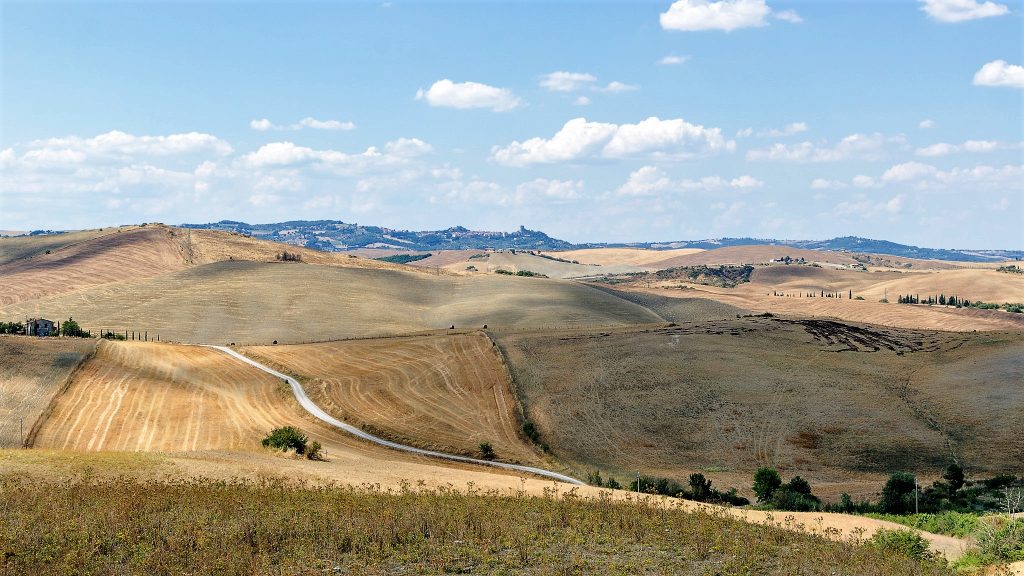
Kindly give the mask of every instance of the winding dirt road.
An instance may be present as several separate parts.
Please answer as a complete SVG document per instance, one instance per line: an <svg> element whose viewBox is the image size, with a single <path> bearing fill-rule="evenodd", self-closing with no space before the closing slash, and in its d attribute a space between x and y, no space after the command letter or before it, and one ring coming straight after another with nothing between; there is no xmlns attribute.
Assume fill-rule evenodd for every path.
<svg viewBox="0 0 1024 576"><path fill-rule="evenodd" d="M309 398L298 381L282 373L272 369L225 346L205 345L206 347L219 350L237 359L285 381L290 385L295 396L301 406L316 418L358 437L382 446L418 455L447 460L481 465L518 471L532 474L579 486L586 485L581 481L559 473L529 466L477 459L417 448L382 439L335 418L322 409Z"/></svg>

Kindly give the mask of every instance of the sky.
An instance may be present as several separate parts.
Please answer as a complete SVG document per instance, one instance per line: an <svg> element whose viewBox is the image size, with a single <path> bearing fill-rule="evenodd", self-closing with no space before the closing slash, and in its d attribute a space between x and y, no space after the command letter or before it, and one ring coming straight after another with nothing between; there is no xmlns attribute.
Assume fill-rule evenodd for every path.
<svg viewBox="0 0 1024 576"><path fill-rule="evenodd" d="M931 247L1024 249L1024 7L1021 0L782 1L754 0L631 2L304 2L41 3L0 1L0 230L75 229L144 222L186 223L328 219L402 229L440 229L458 225L481 230L516 230L521 224L573 242L661 241L726 237L817 239L854 235Z"/></svg>

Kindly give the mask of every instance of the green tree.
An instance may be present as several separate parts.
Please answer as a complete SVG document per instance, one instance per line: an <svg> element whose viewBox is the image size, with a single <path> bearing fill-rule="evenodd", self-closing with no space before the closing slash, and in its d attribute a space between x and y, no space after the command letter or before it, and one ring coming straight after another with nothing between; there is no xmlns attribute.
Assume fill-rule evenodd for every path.
<svg viewBox="0 0 1024 576"><path fill-rule="evenodd" d="M483 442L479 444L479 450L482 458L486 460L492 460L496 458L496 455L491 444L488 442Z"/></svg>
<svg viewBox="0 0 1024 576"><path fill-rule="evenodd" d="M689 476L690 493L693 499L702 502L710 500L712 495L711 480L705 478L703 474L699 473L694 473Z"/></svg>
<svg viewBox="0 0 1024 576"><path fill-rule="evenodd" d="M770 501L774 493L782 484L782 478L774 468L762 467L755 472L753 489L759 501L763 503Z"/></svg>
<svg viewBox="0 0 1024 576"><path fill-rule="evenodd" d="M884 513L895 514L904 514L911 511L912 505L910 496L914 491L916 484L916 479L912 474L905 472L897 472L892 474L883 488L882 497L880 504Z"/></svg>
<svg viewBox="0 0 1024 576"><path fill-rule="evenodd" d="M268 447L286 451L293 449L297 454L301 455L306 452L308 439L301 431L294 427L290 426L285 426L271 431L261 442L264 447Z"/></svg>
<svg viewBox="0 0 1024 576"><path fill-rule="evenodd" d="M956 493L964 484L965 478L963 469L957 463L952 463L947 468L942 478L948 483L950 498L955 497Z"/></svg>

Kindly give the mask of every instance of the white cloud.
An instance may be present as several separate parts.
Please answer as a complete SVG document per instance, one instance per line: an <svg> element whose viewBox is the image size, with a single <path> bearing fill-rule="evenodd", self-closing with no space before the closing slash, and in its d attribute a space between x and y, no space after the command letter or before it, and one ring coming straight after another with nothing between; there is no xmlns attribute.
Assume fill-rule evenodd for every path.
<svg viewBox="0 0 1024 576"><path fill-rule="evenodd" d="M601 158L616 158L646 156L651 157L686 157L734 149L735 143L724 138L719 128L709 128L688 123L681 119L662 120L656 117L651 117L635 124L618 124L589 122L583 117L570 120L550 139L538 137L521 142L515 141L505 146L496 146L492 148L491 158L498 163L511 166L559 163Z"/></svg>
<svg viewBox="0 0 1024 576"><path fill-rule="evenodd" d="M980 2L976 0L921 0L921 9L931 18L943 23L955 23L984 18L1004 15L1009 13L1008 6L990 1Z"/></svg>
<svg viewBox="0 0 1024 576"><path fill-rule="evenodd" d="M991 62L984 64L973 77L973 84L979 86L1024 88L1024 67L1017 65L1013 65L1009 64L1003 60L996 60Z"/></svg>
<svg viewBox="0 0 1024 576"><path fill-rule="evenodd" d="M830 180L822 178L816 178L810 183L810 188L816 190L839 189L845 188L846 184L838 180Z"/></svg>
<svg viewBox="0 0 1024 576"><path fill-rule="evenodd" d="M924 157L930 157L943 156L955 153L961 152L984 153L991 152L1001 149L1019 147L1019 145L1007 144L997 141L969 140L960 145L956 145L947 143L936 143L916 150L914 154Z"/></svg>
<svg viewBox="0 0 1024 576"><path fill-rule="evenodd" d="M638 90L640 86L623 83L618 81L612 81L604 87L598 89L599 91L613 93L618 93Z"/></svg>
<svg viewBox="0 0 1024 576"><path fill-rule="evenodd" d="M254 120L250 121L250 128L254 130L261 131L267 131L276 128L269 119L263 118L264 119Z"/></svg>
<svg viewBox="0 0 1024 576"><path fill-rule="evenodd" d="M519 184L516 188L514 200L518 205L539 200L542 201L565 202L576 200L582 197L585 182L581 180L572 181L568 180L553 180L541 178Z"/></svg>
<svg viewBox="0 0 1024 576"><path fill-rule="evenodd" d="M802 17L794 10L790 9L791 10L775 11L772 12L772 16L777 19L785 21L791 23L802 23L803 21Z"/></svg>
<svg viewBox="0 0 1024 576"><path fill-rule="evenodd" d="M832 211L833 215L840 216L852 216L867 219L876 218L880 216L895 216L902 212L906 197L902 193L887 199L874 200L861 196L853 200L844 201L837 204Z"/></svg>
<svg viewBox="0 0 1024 576"><path fill-rule="evenodd" d="M589 97L580 95L573 102L574 105L581 106L586 106L590 104L591 100Z"/></svg>
<svg viewBox="0 0 1024 576"><path fill-rule="evenodd" d="M69 164L95 160L126 161L134 158L188 156L203 154L211 154L222 156L230 154L233 150L228 143L209 134L195 132L157 136L138 136L115 130L89 138L74 136L38 140L30 142L22 160L42 164Z"/></svg>
<svg viewBox="0 0 1024 576"><path fill-rule="evenodd" d="M928 129L933 128L936 124L935 120L929 119L924 119L919 124L919 128L924 129Z"/></svg>
<svg viewBox="0 0 1024 576"><path fill-rule="evenodd" d="M918 179L924 176L932 174L936 172L936 168L930 165L917 162L907 162L892 166L883 174L881 179L886 182L904 182L910 180Z"/></svg>
<svg viewBox="0 0 1024 576"><path fill-rule="evenodd" d="M319 120L310 117L306 117L299 121L299 126L306 128L321 130L342 130L346 131L355 129L355 124L349 121L343 122L335 120Z"/></svg>
<svg viewBox="0 0 1024 576"><path fill-rule="evenodd" d="M685 31L721 30L728 31L744 28L766 26L769 15L788 22L802 22L800 17L793 9L774 13L764 0L722 0L718 1L700 0L676 0L668 10L660 15L660 23L663 29Z"/></svg>
<svg viewBox="0 0 1024 576"><path fill-rule="evenodd" d="M416 94L416 100L424 100L430 105L436 107L449 107L459 109L485 108L500 112L514 109L522 105L522 101L508 89L495 87L475 82L469 82L455 83L447 79L443 79L436 82L427 90L419 89Z"/></svg>
<svg viewBox="0 0 1024 576"><path fill-rule="evenodd" d="M396 140L389 142L385 145L385 151L390 154L403 157L414 157L430 153L433 149L432 146L421 140L416 138L400 138Z"/></svg>
<svg viewBox="0 0 1024 576"><path fill-rule="evenodd" d="M591 74L562 71L557 71L541 76L540 86L550 91L565 92L569 92L576 91L589 86L598 79Z"/></svg>
<svg viewBox="0 0 1024 576"><path fill-rule="evenodd" d="M663 65L679 65L687 62L690 58L689 56L667 55L658 60L658 64Z"/></svg>
<svg viewBox="0 0 1024 576"><path fill-rule="evenodd" d="M348 121L344 122L336 120L320 120L310 117L306 117L295 123L288 125L278 125L265 118L250 121L250 128L259 131L268 131L272 130L279 131L289 130L294 131L306 128L320 130L354 130L356 126L353 122Z"/></svg>
<svg viewBox="0 0 1024 576"><path fill-rule="evenodd" d="M808 125L804 122L795 122L787 125L782 128L777 128L761 130L756 132L757 137L785 137L808 131ZM745 128L737 132L737 138L748 137L756 134L753 128Z"/></svg>
<svg viewBox="0 0 1024 576"><path fill-rule="evenodd" d="M749 175L744 175L730 180L717 176L704 177L698 180L673 180L661 169L651 166L643 166L630 174L627 180L616 192L622 196L648 196L668 192L681 193L691 191L701 191L706 192L729 189L738 190L746 190L763 186L763 182Z"/></svg>
<svg viewBox="0 0 1024 576"><path fill-rule="evenodd" d="M755 160L782 161L798 163L812 163L833 162L855 157L857 158L874 159L880 157L888 144L900 143L904 140L902 136L888 137L878 133L868 135L862 134L855 134L847 136L834 146L820 145L807 141L790 145L777 143L766 149L757 149L748 151L746 155L747 160Z"/></svg>
<svg viewBox="0 0 1024 576"><path fill-rule="evenodd" d="M865 175L855 175L851 181L853 185L858 188L872 188L879 187L880 185L877 180L869 176Z"/></svg>

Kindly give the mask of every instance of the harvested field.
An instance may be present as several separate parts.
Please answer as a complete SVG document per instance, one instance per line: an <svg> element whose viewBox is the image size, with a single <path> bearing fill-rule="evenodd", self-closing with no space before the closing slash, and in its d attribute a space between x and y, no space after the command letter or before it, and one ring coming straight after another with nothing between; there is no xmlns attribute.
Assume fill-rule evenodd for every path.
<svg viewBox="0 0 1024 576"><path fill-rule="evenodd" d="M726 247L671 257L650 262L646 266L656 269L704 265L708 266L754 264L765 263L788 256L793 259L803 258L808 262L818 262L842 265L852 265L857 263L849 254L834 252L790 248L785 246L761 245Z"/></svg>
<svg viewBox="0 0 1024 576"><path fill-rule="evenodd" d="M22 431L27 438L35 424L45 412L56 394L60 392L69 377L87 355L91 354L97 343L93 340L62 338L40 338L4 335L0 337L0 448L10 448L22 446Z"/></svg>
<svg viewBox="0 0 1024 576"><path fill-rule="evenodd" d="M135 229L132 227L123 227L119 228L111 228L75 231L58 234L53 234L29 236L20 236L8 238L0 238L0 266L19 260L45 254L46 250L55 251L70 245L115 233L119 230L124 231Z"/></svg>
<svg viewBox="0 0 1024 576"><path fill-rule="evenodd" d="M246 347L243 353L300 379L307 393L319 406L338 418L395 441L427 449L478 457L480 442L490 442L500 460L535 465L542 463L538 453L521 436L518 409L502 360L488 337L480 332L464 334L334 342L303 345Z"/></svg>
<svg viewBox="0 0 1024 576"><path fill-rule="evenodd" d="M679 256L685 256L705 251L693 248L658 250L635 248L590 248L574 250L544 252L549 255L560 258L577 261L583 264L592 264L606 266L625 265L651 269L655 263Z"/></svg>
<svg viewBox="0 0 1024 576"><path fill-rule="evenodd" d="M669 322L690 322L733 318L737 315L745 315L750 313L746 310L707 298L668 297L649 291L639 291L627 289L621 290L601 283L593 283L588 285L623 299L633 302L650 310Z"/></svg>
<svg viewBox="0 0 1024 576"><path fill-rule="evenodd" d="M580 472L597 468L626 481L638 471L684 480L690 472L702 471L720 487L734 486L748 494L753 472L760 465L774 465L787 477L798 474L810 480L816 492L835 500L843 490L857 497L873 497L891 471L909 470L932 479L955 457L973 476L1023 472L1024 390L1024 335L1017 333L966 334L888 329L831 322L745 318L721 321L700 322L665 328L496 335L509 361L526 411L558 458Z"/></svg>
<svg viewBox="0 0 1024 576"><path fill-rule="evenodd" d="M295 263L265 263L230 261L202 266L130 284L113 284L0 308L0 317L20 318L26 315L73 316L87 329L120 329L147 330L151 336L159 333L162 340L224 344L319 341L364 336L406 333L454 326L458 328L489 326L525 327L609 325L661 322L656 315L637 305L580 284L558 280L492 276L438 276L416 272L335 267Z"/></svg>
<svg viewBox="0 0 1024 576"><path fill-rule="evenodd" d="M274 261L277 255L285 251L297 254L306 262L336 266L381 269L404 269L398 265L286 245L218 231L179 229L156 224L142 227L112 229L101 233L96 231L29 238L0 239L0 249L5 249L5 260L0 266L0 276L5 280L0 286L0 307L17 303L108 284L125 284L186 269L192 266L230 260L251 261Z"/></svg>

